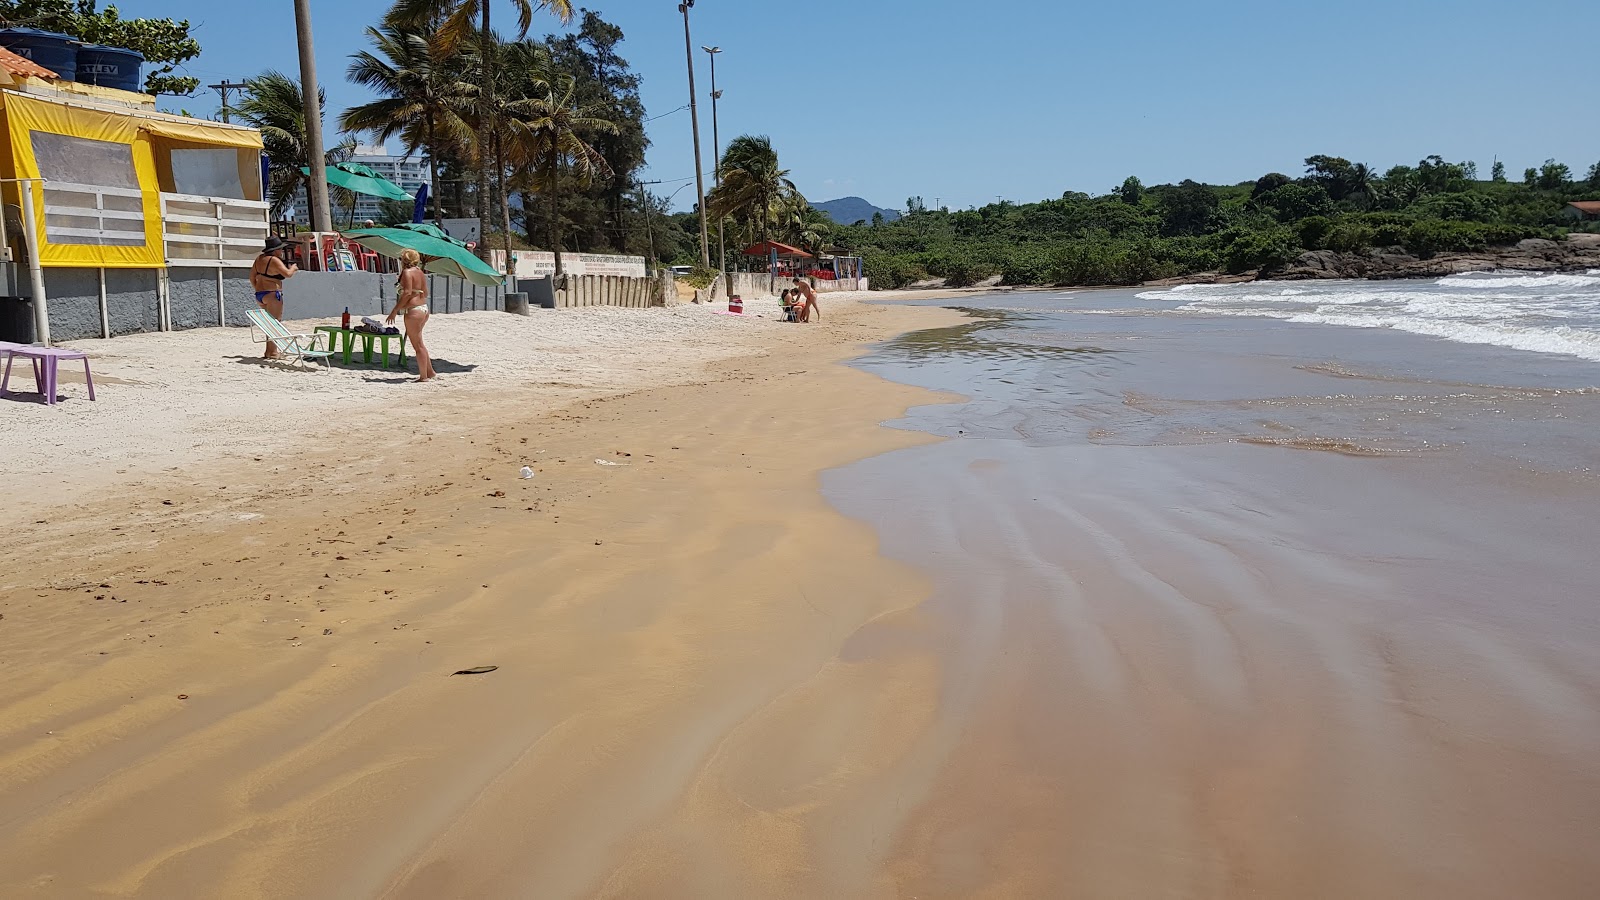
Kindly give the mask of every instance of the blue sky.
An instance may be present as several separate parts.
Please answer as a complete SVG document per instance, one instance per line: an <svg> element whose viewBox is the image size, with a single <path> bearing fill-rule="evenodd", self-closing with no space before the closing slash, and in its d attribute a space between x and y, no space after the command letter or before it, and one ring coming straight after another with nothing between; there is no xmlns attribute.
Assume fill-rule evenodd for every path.
<svg viewBox="0 0 1600 900"><path fill-rule="evenodd" d="M718 65L722 135L769 134L802 192L815 201L853 194L896 209L912 194L953 207L1054 197L1069 189L1101 194L1133 173L1150 185L1187 178L1229 184L1276 170L1298 175L1303 157L1326 152L1383 167L1433 154L1478 161L1484 175L1497 155L1514 175L1553 156L1581 173L1600 157L1592 36L1600 33L1600 4L1589 0L1401 0L1348 2L1140 0L1096 4L1038 0L961 3L949 0L812 0L800 5L759 0L699 0L692 13L703 144L710 169L711 124L703 43L723 46ZM682 26L675 0L590 0L588 5L625 30L624 55L641 75L651 123L648 179L683 180L694 173L688 112L667 113L688 102ZM188 0L120 0L123 14L189 18L205 51L188 69L208 84L277 68L297 73L291 4ZM342 79L349 55L364 46L363 29L389 6L382 0L312 0L319 72L334 112L363 98ZM163 106L209 115L217 108L214 91L192 99L163 98ZM508 2L494 8L501 28L515 22ZM534 32L556 31L554 18L541 13ZM692 185L674 199L678 209L692 204Z"/></svg>

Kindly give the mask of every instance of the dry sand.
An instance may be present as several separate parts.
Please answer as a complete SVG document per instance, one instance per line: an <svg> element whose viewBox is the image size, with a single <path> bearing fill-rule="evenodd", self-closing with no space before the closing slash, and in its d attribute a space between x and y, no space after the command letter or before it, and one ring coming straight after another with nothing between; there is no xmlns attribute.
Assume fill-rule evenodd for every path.
<svg viewBox="0 0 1600 900"><path fill-rule="evenodd" d="M0 404L12 537L0 557L0 897L286 897L843 896L893 892L880 867L890 848L871 839L911 813L892 796L878 797L871 821L836 822L831 801L896 755L938 703L932 656L890 668L840 657L849 637L877 617L918 604L929 590L921 576L879 557L871 530L834 512L815 489L819 470L929 438L875 424L933 396L835 364L863 342L951 316L938 310L868 307L833 296L818 327L690 309L541 311L529 320L495 314L436 316L429 332L445 373L438 386L404 384L380 371L293 372L251 363L242 330L212 330L87 343L104 386L99 403ZM500 669L478 676L450 673L486 663Z"/></svg>

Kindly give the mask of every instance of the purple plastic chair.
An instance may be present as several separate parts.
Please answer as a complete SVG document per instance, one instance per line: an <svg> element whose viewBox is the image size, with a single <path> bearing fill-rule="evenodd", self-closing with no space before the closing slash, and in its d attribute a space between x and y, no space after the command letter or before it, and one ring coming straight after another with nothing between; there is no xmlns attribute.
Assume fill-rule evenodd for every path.
<svg viewBox="0 0 1600 900"><path fill-rule="evenodd" d="M13 362L17 356L27 357L33 362L36 385L48 405L56 405L58 374L58 363L62 360L83 360L89 399L95 401L94 387L87 354L78 350L20 345L11 345L0 349L7 356L4 377L0 381L0 397L6 396Z"/></svg>

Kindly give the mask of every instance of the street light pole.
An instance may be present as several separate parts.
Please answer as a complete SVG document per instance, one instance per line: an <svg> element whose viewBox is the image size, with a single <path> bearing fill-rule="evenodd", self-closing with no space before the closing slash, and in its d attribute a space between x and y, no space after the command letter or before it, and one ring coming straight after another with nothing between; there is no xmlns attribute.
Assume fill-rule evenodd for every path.
<svg viewBox="0 0 1600 900"><path fill-rule="evenodd" d="M718 102L722 93L716 86L715 60L722 48L718 47L702 47L710 57L711 87L711 96L713 108L714 180L715 187L720 189L720 139L718 113ZM719 216L718 227L719 253L719 268L724 274L728 295L732 297L732 279L727 267L723 219Z"/></svg>
<svg viewBox="0 0 1600 900"><path fill-rule="evenodd" d="M323 141L320 96L316 73L309 0L294 0L307 144L308 165L310 172L307 193L311 226L314 232L332 231L326 174L326 164Z"/></svg>
<svg viewBox="0 0 1600 900"><path fill-rule="evenodd" d="M702 267L709 269L709 242L707 216L703 183L703 168L698 127L697 106L689 16L694 0L684 0L679 6L684 22L686 54L690 95L691 126L693 130L697 193L698 193L700 229L700 254ZM298 4L307 0L297 0Z"/></svg>

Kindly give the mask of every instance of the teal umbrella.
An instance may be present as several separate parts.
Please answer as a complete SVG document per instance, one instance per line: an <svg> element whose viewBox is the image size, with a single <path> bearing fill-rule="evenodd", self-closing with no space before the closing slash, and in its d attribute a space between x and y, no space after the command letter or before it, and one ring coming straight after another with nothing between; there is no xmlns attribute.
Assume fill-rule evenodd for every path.
<svg viewBox="0 0 1600 900"><path fill-rule="evenodd" d="M326 170L327 180L330 184L358 193L396 201L414 201L414 196L406 192L399 186L378 174L368 167L358 163L345 162L328 166ZM309 176L310 171L309 167L302 167L300 171Z"/></svg>
<svg viewBox="0 0 1600 900"><path fill-rule="evenodd" d="M431 273L463 278L476 284L492 287L503 283L503 276L468 250L465 245L447 236L439 238L421 228L437 231L433 226L410 226L406 227L356 229L343 234L385 257L398 258L404 249L416 250L424 259L424 270Z"/></svg>

